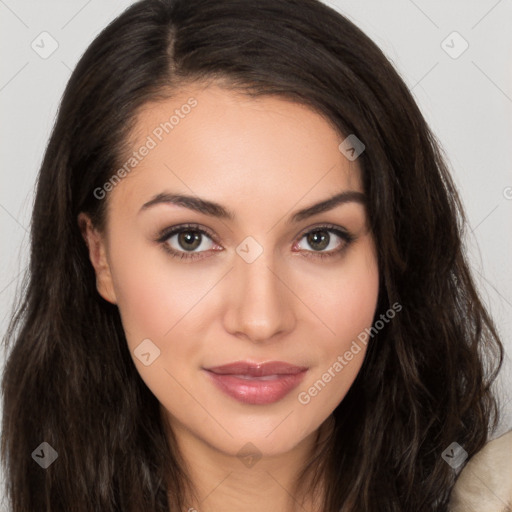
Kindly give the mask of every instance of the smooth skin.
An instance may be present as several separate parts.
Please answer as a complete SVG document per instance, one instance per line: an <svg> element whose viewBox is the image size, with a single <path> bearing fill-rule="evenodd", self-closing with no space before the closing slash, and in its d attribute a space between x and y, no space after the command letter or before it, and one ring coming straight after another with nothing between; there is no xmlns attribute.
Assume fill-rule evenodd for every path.
<svg viewBox="0 0 512 512"><path fill-rule="evenodd" d="M146 106L138 115L132 149L139 148L159 125L193 96L198 104L109 192L106 231L98 232L84 213L78 218L96 274L98 291L103 298L118 306L131 355L141 377L160 402L199 493L199 502L190 498L190 508L203 512L296 511L299 495L290 495L297 474L313 451L318 431L347 393L362 365L366 346L306 404L300 403L297 395L313 386L371 323L376 309L379 277L376 252L364 204L353 200L294 223L287 222L296 212L345 191L363 192L360 169L337 149L343 138L328 121L310 108L278 97L251 98L218 85L188 88L168 100ZM255 362L284 361L309 368L302 383L281 400L268 405L244 404L223 393L211 383L203 369L240 360ZM171 203L160 202L142 209L143 205L163 193L184 194L221 204L235 219L219 218ZM161 242L160 231L191 222L214 236L198 234L200 242L191 250L195 230L184 239L176 234ZM159 348L161 354L147 367L133 353L145 338ZM249 236L264 252L249 264L236 249ZM236 454L250 441L263 457L249 468ZM355 237L350 243L325 227L319 231L323 244L307 234L322 224L331 224ZM193 253L196 259L172 257L166 247L185 255ZM306 497L304 510L316 510Z"/></svg>

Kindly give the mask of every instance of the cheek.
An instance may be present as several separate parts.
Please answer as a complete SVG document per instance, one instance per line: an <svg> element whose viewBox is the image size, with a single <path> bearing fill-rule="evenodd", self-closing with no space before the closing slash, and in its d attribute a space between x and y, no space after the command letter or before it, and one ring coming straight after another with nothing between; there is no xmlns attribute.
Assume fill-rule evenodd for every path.
<svg viewBox="0 0 512 512"><path fill-rule="evenodd" d="M196 326L198 308L196 307L211 280L200 271L192 272L184 272L181 265L169 262L171 257L162 250L148 249L147 242L133 241L129 251L123 250L123 245L115 245L113 239L111 254L111 268L118 306L129 351L139 374L149 388L153 391L160 401L165 400L171 388L178 397L181 390L172 377L177 378L179 382L188 380L184 374L190 369L182 361L189 361L192 367L201 353L200 337L190 326Z"/></svg>
<svg viewBox="0 0 512 512"><path fill-rule="evenodd" d="M313 309L318 312L323 324L319 326L316 348L316 363L311 375L301 388L298 401L305 406L311 402L324 411L332 411L344 397L350 388L361 368L370 338L366 332L372 325L376 309L379 289L378 265L373 245L369 240L359 246L330 278L315 281L322 284L322 292L312 296ZM307 285L311 290L311 282Z"/></svg>
<svg viewBox="0 0 512 512"><path fill-rule="evenodd" d="M343 261L335 271L323 272L308 279L301 292L303 296L307 297L312 310L317 313L323 334L324 348L332 354L332 350L340 350L349 345L366 328L371 326L376 309L379 289L379 279L377 259L371 240L365 240Z"/></svg>
<svg viewBox="0 0 512 512"><path fill-rule="evenodd" d="M166 277L157 272L155 267L150 265L138 258L136 254L132 254L123 258L119 265L114 263L115 272L114 283L118 306L129 345L136 343L139 339L160 337L163 333L171 327L172 315L168 312L173 311L178 301L178 294L173 294Z"/></svg>
<svg viewBox="0 0 512 512"><path fill-rule="evenodd" d="M332 296L332 303L337 309L337 314L335 317L335 326L334 330L345 340L349 337L351 340L358 335L361 331L370 326L373 320L376 308L379 288L379 277L376 263L373 261L369 262L362 258L359 263L351 268L348 274L344 274L344 278L337 289L331 290Z"/></svg>
<svg viewBox="0 0 512 512"><path fill-rule="evenodd" d="M118 306L130 347L146 338L163 339L183 317L201 298L209 282L208 272L197 267L191 272L187 264L179 264L178 260L174 260L162 248L148 245L148 241L140 237L131 239L129 231L123 232L120 228L111 242L110 259L113 282Z"/></svg>
<svg viewBox="0 0 512 512"><path fill-rule="evenodd" d="M301 417L306 430L310 431L318 427L321 422L331 414L342 401L352 386L362 366L367 349L365 329L371 327L376 308L379 288L378 266L372 243L360 245L330 278L321 280L323 293L317 296L315 304L329 330L323 324L316 339L314 364L310 375L298 389L295 398L300 407Z"/></svg>

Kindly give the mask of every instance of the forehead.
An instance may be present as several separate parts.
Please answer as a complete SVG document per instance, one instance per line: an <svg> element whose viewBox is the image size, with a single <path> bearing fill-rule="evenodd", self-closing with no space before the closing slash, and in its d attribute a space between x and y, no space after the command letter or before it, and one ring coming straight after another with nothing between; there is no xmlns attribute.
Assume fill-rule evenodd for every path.
<svg viewBox="0 0 512 512"><path fill-rule="evenodd" d="M147 105L139 112L130 142L130 152L123 157L126 173L110 195L113 202L127 206L135 202L139 205L150 196L165 191L193 194L225 204L235 211L250 203L268 206L269 199L282 206L296 204L303 198L306 204L344 190L362 190L358 161L349 161L337 148L344 138L325 118L308 107L277 96L262 96L255 98L215 85L183 89L171 99Z"/></svg>

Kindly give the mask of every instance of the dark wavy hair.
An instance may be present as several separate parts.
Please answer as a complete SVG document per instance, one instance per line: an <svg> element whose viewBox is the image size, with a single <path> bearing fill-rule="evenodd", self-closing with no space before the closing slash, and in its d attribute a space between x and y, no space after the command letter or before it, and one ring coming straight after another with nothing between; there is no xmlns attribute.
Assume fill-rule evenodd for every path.
<svg viewBox="0 0 512 512"><path fill-rule="evenodd" d="M117 307L102 299L96 289L94 271L76 219L80 212L88 212L97 228L103 229L109 200L98 200L94 194L123 163L138 113L146 104L168 98L192 84L217 84L252 97L273 95L302 104L321 114L343 137L354 133L367 147L358 159L368 203L368 214L378 253L380 285L376 319L397 301L404 309L370 340L362 368L348 393L332 414L333 430L301 472L300 482L310 475L308 492L324 486L322 512L444 511L457 474L440 455L455 440L472 456L485 444L499 423L499 402L491 387L502 364L503 348L496 329L477 292L463 244L466 220L440 145L428 127L409 90L379 48L347 18L316 0L142 0L129 7L100 33L81 58L66 87L38 177L31 227L31 259L22 294L5 338L8 354L3 380L2 462L6 472L6 489L13 512L158 511L183 510L187 475L171 431L167 432L157 400L139 376L129 352ZM58 451L58 459L44 471L30 455L44 440Z"/></svg>

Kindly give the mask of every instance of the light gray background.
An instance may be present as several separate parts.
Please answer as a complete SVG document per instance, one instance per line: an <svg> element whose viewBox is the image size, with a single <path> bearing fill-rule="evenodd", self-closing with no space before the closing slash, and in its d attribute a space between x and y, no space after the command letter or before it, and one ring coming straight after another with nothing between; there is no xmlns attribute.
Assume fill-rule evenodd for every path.
<svg viewBox="0 0 512 512"><path fill-rule="evenodd" d="M441 142L465 205L469 221L467 245L474 273L484 299L495 319L506 347L505 366L498 381L504 416L497 435L512 428L512 274L510 262L512 251L512 29L512 2L508 0L454 0L448 1L406 0L340 0L325 2L346 15L373 39L391 60L413 93L426 119ZM65 85L80 56L102 28L132 2L128 0L48 0L41 2L26 0L0 0L0 38L3 51L0 63L0 104L2 115L0 130L0 223L2 240L0 254L0 333L4 334L19 283L28 261L29 226L35 179ZM45 30L59 43L57 50L44 60L30 47ZM442 48L442 41L452 54L463 47L457 36L446 38L456 30L470 45L458 58L453 58Z"/></svg>

